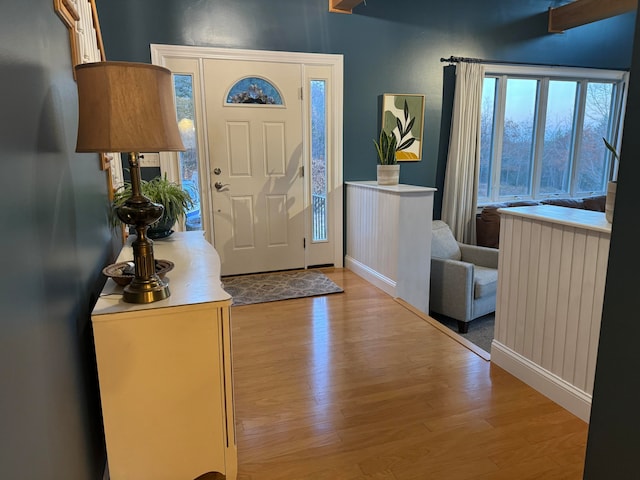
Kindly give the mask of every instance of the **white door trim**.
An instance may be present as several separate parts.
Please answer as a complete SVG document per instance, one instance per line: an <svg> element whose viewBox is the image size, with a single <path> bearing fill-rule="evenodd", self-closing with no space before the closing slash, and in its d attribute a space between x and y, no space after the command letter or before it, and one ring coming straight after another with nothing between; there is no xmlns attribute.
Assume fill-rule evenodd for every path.
<svg viewBox="0 0 640 480"><path fill-rule="evenodd" d="M221 59L231 59L249 61L270 61L284 63L293 63L311 66L321 65L330 67L332 74L330 79L333 87L332 104L334 115L330 125L330 134L332 139L330 143L331 153L329 157L333 159L333 166L331 170L330 187L333 199L331 203L331 226L335 234L333 263L337 267L342 267L344 262L343 243L343 106L343 55L239 49L150 44L152 64L165 66L168 58L181 58L202 59L206 58ZM177 154L161 153L161 168L171 180L177 181ZM202 168L209 172L208 147L202 144L200 151L203 163ZM201 193L201 199L211 206L210 189L210 178L207 174L207 189ZM305 165L306 172L310 172L310 165ZM206 232L207 238L211 242L210 232Z"/></svg>

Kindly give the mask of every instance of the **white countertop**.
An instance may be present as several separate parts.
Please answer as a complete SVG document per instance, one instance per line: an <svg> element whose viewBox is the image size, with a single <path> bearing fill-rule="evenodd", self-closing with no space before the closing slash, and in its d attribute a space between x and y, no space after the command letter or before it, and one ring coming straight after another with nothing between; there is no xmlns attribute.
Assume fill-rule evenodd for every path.
<svg viewBox="0 0 640 480"><path fill-rule="evenodd" d="M348 181L344 184L358 186L380 190L396 193L419 193L434 192L438 189L431 187L426 187L403 184L391 185L378 185L376 181Z"/></svg>
<svg viewBox="0 0 640 480"><path fill-rule="evenodd" d="M189 232L177 232L166 238L153 241L154 258L172 261L175 265L173 270L167 273L165 279L169 283L170 296L163 300L146 304L125 303L122 299L123 287L117 285L112 279L108 279L94 308L93 315L98 315L128 311L171 307L219 301L231 300L231 296L222 288L220 277L220 260L218 254L211 244L205 239L202 231L191 231ZM131 237L123 248L115 263L133 260Z"/></svg>
<svg viewBox="0 0 640 480"><path fill-rule="evenodd" d="M604 212L600 212L552 205L536 205L530 206L503 208L498 209L501 215L511 215L523 217L575 227L607 233L611 232L611 225L607 222Z"/></svg>

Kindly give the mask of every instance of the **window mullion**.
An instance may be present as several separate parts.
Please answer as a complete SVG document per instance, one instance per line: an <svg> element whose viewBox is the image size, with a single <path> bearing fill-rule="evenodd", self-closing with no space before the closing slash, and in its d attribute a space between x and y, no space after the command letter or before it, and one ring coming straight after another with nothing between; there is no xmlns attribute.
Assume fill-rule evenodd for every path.
<svg viewBox="0 0 640 480"><path fill-rule="evenodd" d="M495 129L494 127L493 149L491 179L491 187L490 198L493 203L499 200L500 178L503 141L505 114L506 96L507 76L504 75L497 78L497 84L496 107L494 119Z"/></svg>
<svg viewBox="0 0 640 480"><path fill-rule="evenodd" d="M624 118L625 112L627 87L626 89L626 77L625 80L615 83L614 98L614 106L610 120L610 138L616 142L612 144L617 150L620 153L622 131L623 129L623 122L618 119ZM609 177L610 180L617 179L618 168L619 166L617 161L609 156L610 160L608 165Z"/></svg>
<svg viewBox="0 0 640 480"><path fill-rule="evenodd" d="M571 171L571 182L569 191L569 195L573 197L577 189L578 173L578 159L579 159L582 146L582 136L586 106L587 90L587 80L583 80L579 82L578 102L573 133L573 152L572 152L570 165Z"/></svg>
<svg viewBox="0 0 640 480"><path fill-rule="evenodd" d="M540 184L542 172L542 162L544 146L545 130L547 110L547 106L549 89L549 78L542 78L539 82L537 103L536 110L536 123L534 131L535 138L533 155L532 190L531 189L532 198L538 198L540 191Z"/></svg>

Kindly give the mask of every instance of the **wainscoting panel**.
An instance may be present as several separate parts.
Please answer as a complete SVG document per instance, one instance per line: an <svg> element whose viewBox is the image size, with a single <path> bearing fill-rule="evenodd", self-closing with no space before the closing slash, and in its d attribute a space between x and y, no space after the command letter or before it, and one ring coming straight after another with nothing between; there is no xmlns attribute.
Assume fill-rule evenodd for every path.
<svg viewBox="0 0 640 480"><path fill-rule="evenodd" d="M401 298L424 313L428 313L429 284L430 276L431 230L434 188L407 185L379 186L374 182L347 182L347 247L346 266L392 296Z"/></svg>
<svg viewBox="0 0 640 480"><path fill-rule="evenodd" d="M397 219L394 213L398 211L400 196L387 192L382 192L375 189L348 186L347 191L348 218L347 227L347 251L349 256L359 261L386 278L396 281L398 272L397 257L398 246Z"/></svg>
<svg viewBox="0 0 640 480"><path fill-rule="evenodd" d="M497 298L495 340L500 352L497 359L492 356L494 362L500 362L510 351L519 364L527 362L540 368L548 374L548 379L559 379L558 386L569 385L586 395L582 400L592 395L608 258L610 234L606 228L592 228L589 224L582 226L575 223L564 224L556 220L549 221L542 216L524 216L507 214L504 210L501 214L501 226L498 293ZM547 212L539 209L528 210L522 207L523 212ZM552 209L550 213L559 215L563 212Z"/></svg>

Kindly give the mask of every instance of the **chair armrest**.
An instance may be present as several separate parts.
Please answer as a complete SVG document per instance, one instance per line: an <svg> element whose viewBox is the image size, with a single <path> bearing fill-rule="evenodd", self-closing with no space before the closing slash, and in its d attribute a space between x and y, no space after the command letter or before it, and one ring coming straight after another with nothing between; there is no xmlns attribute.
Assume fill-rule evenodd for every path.
<svg viewBox="0 0 640 480"><path fill-rule="evenodd" d="M469 321L471 314L471 305L473 297L473 282L474 266L468 262L431 257L430 303L430 308L434 311L462 321Z"/></svg>
<svg viewBox="0 0 640 480"><path fill-rule="evenodd" d="M461 260L467 262L477 265L490 268L498 268L498 256L499 250L494 248L463 244L459 244L461 252Z"/></svg>

